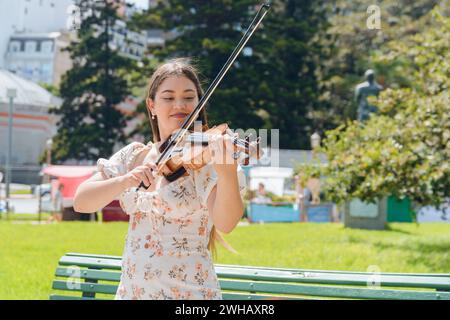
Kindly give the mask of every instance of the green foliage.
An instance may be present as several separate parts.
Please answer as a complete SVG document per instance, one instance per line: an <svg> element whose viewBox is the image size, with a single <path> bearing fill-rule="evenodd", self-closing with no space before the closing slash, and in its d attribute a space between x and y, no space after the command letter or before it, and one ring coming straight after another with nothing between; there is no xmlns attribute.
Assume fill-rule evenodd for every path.
<svg viewBox="0 0 450 320"><path fill-rule="evenodd" d="M379 1L363 0L348 1L344 0L337 0L329 3L328 12L329 28L317 34L315 39L323 49L321 59L317 66L316 74L318 78L320 93L318 100L318 109L314 110L313 117L317 126L324 130L333 129L351 119L356 119L356 113L357 107L354 101L354 91L356 84L363 81L363 74L369 68L375 69L378 83L387 87L411 85L411 80L408 73L392 72L393 68L398 69L408 62L407 56L393 60L391 66L384 65L370 59L371 53L378 50L385 51L387 43L401 43L403 38L419 33L424 29L415 22L432 11L433 7L441 3L442 9L448 10L442 1L434 0L421 0L417 1L403 0L383 0ZM366 24L368 16L367 9L370 5L377 5L381 11L381 30L369 29Z"/></svg>
<svg viewBox="0 0 450 320"><path fill-rule="evenodd" d="M59 89L58 87L51 84L49 84L41 82L39 85L48 91L55 96L59 97L60 95Z"/></svg>
<svg viewBox="0 0 450 320"><path fill-rule="evenodd" d="M271 198L273 202L285 202L294 203L296 200L296 196L294 195L287 195L279 196L274 194L269 197Z"/></svg>
<svg viewBox="0 0 450 320"><path fill-rule="evenodd" d="M450 56L448 44L450 25L450 19L441 15L438 8L417 21L417 28L421 28L421 33L408 36L402 39L389 42L384 49L375 53L372 58L373 63L388 69L402 60L401 67L391 69L392 80L401 74L408 78L410 85L399 83L392 89L385 90L374 103L379 106L380 114L372 117L364 125L350 121L334 130L328 131L322 150L328 156L329 164L321 173L326 177L325 191L332 200L338 202L355 197L368 201L374 201L377 197L394 195L400 198L408 197L417 205L439 205L449 196L450 184L449 172L450 146L449 66Z"/></svg>
<svg viewBox="0 0 450 320"><path fill-rule="evenodd" d="M266 196L272 200L272 202L295 202L296 196L294 195L289 195L279 196L272 192L268 191L266 191ZM244 200L246 201L246 205L253 199L257 196L257 191L248 189L247 190L244 196Z"/></svg>
<svg viewBox="0 0 450 320"><path fill-rule="evenodd" d="M300 163L296 164L294 169L293 176L294 180L297 176L299 178L298 183L303 186L306 186L307 181L312 178L320 178L321 174L321 164L319 159L313 159L312 163Z"/></svg>
<svg viewBox="0 0 450 320"><path fill-rule="evenodd" d="M77 3L83 13L91 11L92 15L83 15L76 41L72 41L68 49L74 66L63 77L60 89L61 98L65 99L60 109L53 109L52 112L61 116L58 126L58 133L53 139L52 161L64 161L68 159L78 159L95 160L102 156L106 156L112 154L115 143L124 143L126 138L124 132L125 124L125 117L116 107L130 92L126 78L126 74L133 68L133 64L129 59L122 57L114 50L110 49L111 29L118 18L114 4L108 1L81 0Z"/></svg>
<svg viewBox="0 0 450 320"><path fill-rule="evenodd" d="M320 46L309 43L317 31L326 24L322 1L277 0L272 1L273 5L260 28L255 33L247 46L253 50L251 55L241 54L211 98L208 108L208 114L211 124L226 122L233 128L247 129L254 128L280 129L280 148L306 148L309 144L309 137L313 130L309 113L314 109L317 93L314 57L320 53ZM250 0L228 1L230 0L201 1L171 0L162 2L155 8L144 14L136 16L134 20L136 28L159 28L177 33L175 37L167 42L165 47L153 52L160 61L173 57L186 56L195 58L202 72L204 84L209 84L219 71L235 47L262 1ZM149 79L151 68L144 70L141 78ZM146 113L145 107L141 105L141 112ZM146 122L141 130L148 127Z"/></svg>

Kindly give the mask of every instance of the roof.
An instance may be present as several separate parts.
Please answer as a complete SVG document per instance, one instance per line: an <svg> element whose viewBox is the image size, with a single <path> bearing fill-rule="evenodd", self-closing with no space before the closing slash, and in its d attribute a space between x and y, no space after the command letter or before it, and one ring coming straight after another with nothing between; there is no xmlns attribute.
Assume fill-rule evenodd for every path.
<svg viewBox="0 0 450 320"><path fill-rule="evenodd" d="M61 34L60 32L52 32L48 33L26 33L14 34L11 36L11 40L22 39L55 39L62 35Z"/></svg>
<svg viewBox="0 0 450 320"><path fill-rule="evenodd" d="M55 165L51 165L42 169L42 173L52 176L57 177L63 186L62 194L64 199L64 207L68 207L73 205L72 201L76 193L78 186L84 181L94 174L97 169L97 166L73 166Z"/></svg>
<svg viewBox="0 0 450 320"><path fill-rule="evenodd" d="M97 166L74 166L56 165L52 165L42 169L42 173L57 177L70 178L81 178L90 176L97 170Z"/></svg>
<svg viewBox="0 0 450 320"><path fill-rule="evenodd" d="M263 148L264 153L263 160L259 160L251 159L250 164L257 166L261 166L265 167L270 166L274 166L288 168L294 168L298 165L305 164L327 164L328 162L327 158L325 154L320 153L315 156L311 150L280 149Z"/></svg>
<svg viewBox="0 0 450 320"><path fill-rule="evenodd" d="M291 177L293 173L293 169L291 168L279 167L252 167L249 172L250 177L253 178L286 178Z"/></svg>
<svg viewBox="0 0 450 320"><path fill-rule="evenodd" d="M50 107L61 105L61 99L54 96L48 91L34 82L25 79L13 73L3 69L0 69L0 103L8 103L9 99L7 96L7 89L17 89L17 95L14 99L14 104L27 105Z"/></svg>

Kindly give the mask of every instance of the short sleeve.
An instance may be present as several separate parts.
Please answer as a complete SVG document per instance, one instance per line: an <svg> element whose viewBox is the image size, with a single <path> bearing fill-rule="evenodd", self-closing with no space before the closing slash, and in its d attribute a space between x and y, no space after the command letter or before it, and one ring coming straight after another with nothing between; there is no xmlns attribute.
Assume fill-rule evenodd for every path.
<svg viewBox="0 0 450 320"><path fill-rule="evenodd" d="M203 206L206 206L208 198L212 190L217 183L218 178L215 170L212 164L209 164L201 169L196 171L195 178L195 185L197 194ZM244 196L247 188L246 177L244 171L240 165L237 166L237 172L239 189L242 199Z"/></svg>
<svg viewBox="0 0 450 320"><path fill-rule="evenodd" d="M108 179L126 174L130 169L136 157L146 146L139 142L133 142L124 147L118 151L108 159L103 158L97 159L97 171L101 173L104 179Z"/></svg>

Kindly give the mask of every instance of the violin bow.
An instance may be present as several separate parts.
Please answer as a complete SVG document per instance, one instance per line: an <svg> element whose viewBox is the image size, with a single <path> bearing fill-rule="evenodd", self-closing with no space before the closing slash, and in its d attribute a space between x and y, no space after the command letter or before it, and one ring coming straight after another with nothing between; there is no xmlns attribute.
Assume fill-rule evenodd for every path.
<svg viewBox="0 0 450 320"><path fill-rule="evenodd" d="M247 30L225 64L220 71L207 90L192 113L185 119L180 129L173 135L169 139L164 149L161 153L155 164L157 166L158 170L163 167L170 158L172 153L181 141L199 115L201 111L205 106L211 96L244 47L250 39L268 12L271 6L269 1L261 6ZM144 186L142 182L140 186Z"/></svg>

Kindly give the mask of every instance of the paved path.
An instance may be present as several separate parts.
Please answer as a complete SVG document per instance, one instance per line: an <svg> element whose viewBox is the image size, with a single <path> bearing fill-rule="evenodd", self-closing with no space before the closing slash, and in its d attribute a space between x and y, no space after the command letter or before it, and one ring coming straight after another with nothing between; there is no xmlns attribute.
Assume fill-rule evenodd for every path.
<svg viewBox="0 0 450 320"><path fill-rule="evenodd" d="M14 212L18 213L37 214L38 210L39 202L37 198L17 198L15 197L11 199L11 204L14 208Z"/></svg>
<svg viewBox="0 0 450 320"><path fill-rule="evenodd" d="M28 194L12 194L10 202L16 213L37 214L38 210L39 203L38 198L34 197L34 195ZM11 184L11 192L14 192L14 190L25 190L30 188L26 185L17 184ZM3 182L0 186L0 199L4 200L5 196L5 185Z"/></svg>

